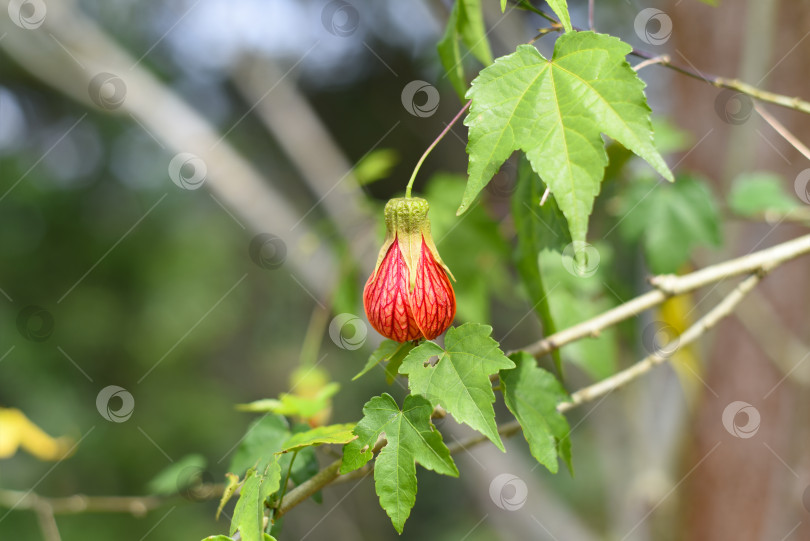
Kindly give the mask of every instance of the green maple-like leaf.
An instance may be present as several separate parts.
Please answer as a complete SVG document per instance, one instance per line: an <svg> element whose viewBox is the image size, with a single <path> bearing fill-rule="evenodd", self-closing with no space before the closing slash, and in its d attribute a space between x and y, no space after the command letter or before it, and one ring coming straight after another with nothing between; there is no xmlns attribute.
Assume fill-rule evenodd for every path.
<svg viewBox="0 0 810 541"><path fill-rule="evenodd" d="M426 342L412 350L399 369L400 373L408 375L410 391L428 399L434 406L441 404L457 421L465 423L488 437L499 449L504 450L503 444L498 433L492 404L495 398L489 376L501 370L514 368L514 363L504 355L496 341L490 337L492 330L491 326L474 323L469 323L451 329L446 333L444 349L433 342ZM429 362L433 356L439 356L435 366Z"/></svg>
<svg viewBox="0 0 810 541"><path fill-rule="evenodd" d="M786 213L800 207L793 194L789 194L784 186L786 182L777 174L766 172L752 172L743 174L736 178L728 198L729 207L736 213L745 216L756 216L763 213L769 212Z"/></svg>
<svg viewBox="0 0 810 541"><path fill-rule="evenodd" d="M430 422L433 406L422 397L410 395L405 398L402 411L390 395L384 394L368 401L363 408L364 417L356 426L354 432L358 438L346 445L340 472L346 473L360 468L373 457L373 449L381 434L385 434L387 442L376 458L374 471L375 487L382 507L391 519L396 530L401 533L415 501L417 486L415 463L444 475L458 476L458 471L440 434Z"/></svg>
<svg viewBox="0 0 810 541"><path fill-rule="evenodd" d="M590 32L569 32L557 39L552 60L545 59L532 45L521 45L514 53L499 59L479 73L467 95L473 101L465 123L469 128L469 181L457 214L465 212L507 158L517 149L525 152L533 168L548 186L567 221L572 240L584 242L595 197L599 192L607 160L602 133L608 135L645 160L668 180L673 180L672 174L653 143L650 113L643 90L644 85L624 58L633 48L615 37Z"/></svg>
<svg viewBox="0 0 810 541"><path fill-rule="evenodd" d="M275 457L260 465L258 469L251 468L246 474L234 512L229 533L232 537L238 529L243 541L260 541L264 540L262 524L265 500L280 488L281 469L279 464Z"/></svg>
<svg viewBox="0 0 810 541"><path fill-rule="evenodd" d="M348 423L346 424L337 424L318 427L302 432L295 434L285 443L283 447L277 454L287 453L294 451L298 451L306 447L312 447L327 444L344 444L351 441L356 437L353 433L355 423Z"/></svg>
<svg viewBox="0 0 810 541"><path fill-rule="evenodd" d="M558 472L558 454L563 458L571 472L571 446L569 436L570 429L566 418L556 410L558 404L570 399L558 380L550 373L538 367L533 357L523 351L509 357L518 365L516 369L501 371L500 378L506 404L520 424L533 456L553 473Z"/></svg>

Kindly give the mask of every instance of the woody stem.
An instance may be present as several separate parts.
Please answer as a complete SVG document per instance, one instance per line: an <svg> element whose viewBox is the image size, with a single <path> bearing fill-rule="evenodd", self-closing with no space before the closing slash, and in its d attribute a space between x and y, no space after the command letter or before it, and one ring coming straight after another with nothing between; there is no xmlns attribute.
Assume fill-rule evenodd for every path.
<svg viewBox="0 0 810 541"><path fill-rule="evenodd" d="M462 108L448 124L426 150L417 163L407 185L405 195L406 198L410 198L413 184L420 168L427 157L435 147L444 137L458 120L470 106L471 101L467 101L465 105Z"/></svg>

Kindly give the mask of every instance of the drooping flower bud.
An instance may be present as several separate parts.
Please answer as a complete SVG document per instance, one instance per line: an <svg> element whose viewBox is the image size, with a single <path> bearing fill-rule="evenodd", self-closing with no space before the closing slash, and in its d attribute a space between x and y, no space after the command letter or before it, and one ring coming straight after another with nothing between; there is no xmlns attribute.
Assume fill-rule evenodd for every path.
<svg viewBox="0 0 810 541"><path fill-rule="evenodd" d="M455 295L448 276L452 278L452 274L440 258L430 233L430 223L427 216L429 208L428 202L420 198L397 198L389 201L385 207L386 239L380 251L375 269L367 281L364 291L364 305L368 319L374 328L385 337L400 342L415 340L420 338L433 339L447 329L454 319L456 308Z"/></svg>

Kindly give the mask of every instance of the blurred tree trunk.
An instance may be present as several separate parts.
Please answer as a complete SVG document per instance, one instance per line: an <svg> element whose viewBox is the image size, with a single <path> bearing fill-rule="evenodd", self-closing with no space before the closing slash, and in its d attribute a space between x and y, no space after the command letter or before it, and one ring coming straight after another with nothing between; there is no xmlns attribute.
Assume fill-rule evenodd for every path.
<svg viewBox="0 0 810 541"><path fill-rule="evenodd" d="M785 374L805 357L781 359L781 370L769 358L755 337L788 331L806 343L810 324L807 317L809 262L797 261L764 280L762 298L767 298L778 318L769 319L760 313L754 334L734 320L726 320L715 332L705 381L719 396L705 390L691 433L681 474L685 474L705 458L683 485L682 498L686 512L685 538L699 540L810 539L810 522L801 497L810 480L810 462L807 451L810 416L807 393L792 376L810 370L810 362L803 363L789 378ZM805 77L810 50L810 5L806 2L753 0L746 2L722 1L716 9L697 2L671 1L665 9L673 20L673 36L668 44L674 62L693 66L703 72L734 78L783 94L810 97ZM715 110L719 90L703 82L671 75L674 119L698 140L707 135L686 158L680 167L703 172L712 180L718 200L725 201L735 176L744 171L767 170L782 175L787 192L792 193L795 176L810 164L753 112L739 125L726 123ZM796 236L803 231L795 226L731 222L725 232L727 254L743 254ZM762 414L758 432L751 438L736 438L722 427L723 410L734 400L751 403ZM766 108L803 142L810 142L810 118L800 113L772 106ZM738 426L746 423L745 415L738 416ZM705 312L710 300L697 308ZM707 292L694 296L698 303Z"/></svg>

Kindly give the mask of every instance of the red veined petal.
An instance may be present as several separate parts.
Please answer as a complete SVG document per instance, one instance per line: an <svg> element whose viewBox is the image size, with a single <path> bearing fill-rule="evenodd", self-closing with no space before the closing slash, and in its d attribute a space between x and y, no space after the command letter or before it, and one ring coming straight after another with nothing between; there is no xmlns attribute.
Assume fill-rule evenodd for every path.
<svg viewBox="0 0 810 541"><path fill-rule="evenodd" d="M413 316L409 301L409 274L407 266L399 248L398 242L395 238L375 273L370 277L365 286L363 295L366 314L373 327L382 335L392 340L402 342L419 339L422 335Z"/></svg>
<svg viewBox="0 0 810 541"><path fill-rule="evenodd" d="M424 336L430 340L440 335L451 325L455 315L456 305L454 291L445 270L436 261L423 238L420 256L416 271L415 287L410 297L410 303L416 323Z"/></svg>

